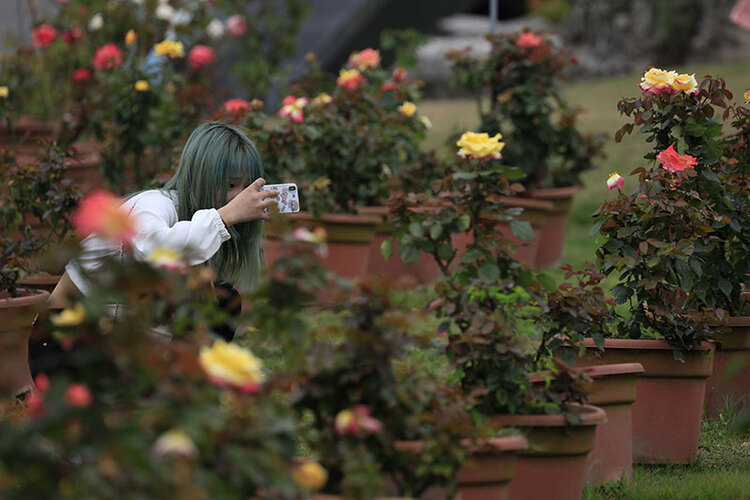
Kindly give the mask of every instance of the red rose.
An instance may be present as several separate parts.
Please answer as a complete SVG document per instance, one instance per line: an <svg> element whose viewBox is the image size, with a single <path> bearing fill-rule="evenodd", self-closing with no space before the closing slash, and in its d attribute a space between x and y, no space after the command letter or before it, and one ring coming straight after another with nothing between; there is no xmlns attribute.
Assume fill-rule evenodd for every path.
<svg viewBox="0 0 750 500"><path fill-rule="evenodd" d="M109 43L97 49L92 62L93 66L98 70L112 69L113 68L122 65L122 53L115 43Z"/></svg>
<svg viewBox="0 0 750 500"><path fill-rule="evenodd" d="M33 47L38 48L48 47L56 40L57 36L57 30L53 27L49 25L42 25L32 30L32 37Z"/></svg>
<svg viewBox="0 0 750 500"><path fill-rule="evenodd" d="M196 70L208 66L215 64L216 59L214 50L210 47L203 45L195 45L188 54L187 60L191 68Z"/></svg>
<svg viewBox="0 0 750 500"><path fill-rule="evenodd" d="M72 78L74 82L78 83L82 83L90 80L92 76L91 70L87 68L79 68L74 71Z"/></svg>
<svg viewBox="0 0 750 500"><path fill-rule="evenodd" d="M83 39L84 34L80 28L75 27L70 30L65 31L63 34L63 38L65 42L69 45L71 45L77 41Z"/></svg>
<svg viewBox="0 0 750 500"><path fill-rule="evenodd" d="M228 33L233 36L238 37L244 35L247 30L247 23L244 17L239 14L235 14L227 19L225 24Z"/></svg>

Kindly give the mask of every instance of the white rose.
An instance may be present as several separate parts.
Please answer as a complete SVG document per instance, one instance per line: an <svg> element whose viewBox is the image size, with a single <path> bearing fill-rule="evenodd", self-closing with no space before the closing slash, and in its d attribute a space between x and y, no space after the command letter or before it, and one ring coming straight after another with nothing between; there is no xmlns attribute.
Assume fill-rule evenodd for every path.
<svg viewBox="0 0 750 500"><path fill-rule="evenodd" d="M87 28L91 31L97 31L102 28L104 23L102 13L96 13L90 20Z"/></svg>
<svg viewBox="0 0 750 500"><path fill-rule="evenodd" d="M171 24L178 26L182 25L186 25L190 23L192 19L192 15L187 10L183 9L178 9L180 10L175 11L173 16L171 18Z"/></svg>
<svg viewBox="0 0 750 500"><path fill-rule="evenodd" d="M155 16L159 19L166 21L170 21L175 13L175 9L167 3L160 3L156 8L155 12Z"/></svg>
<svg viewBox="0 0 750 500"><path fill-rule="evenodd" d="M225 31L224 25L222 21L218 19L213 19L206 28L206 32L210 38L215 40L220 38L224 35Z"/></svg>

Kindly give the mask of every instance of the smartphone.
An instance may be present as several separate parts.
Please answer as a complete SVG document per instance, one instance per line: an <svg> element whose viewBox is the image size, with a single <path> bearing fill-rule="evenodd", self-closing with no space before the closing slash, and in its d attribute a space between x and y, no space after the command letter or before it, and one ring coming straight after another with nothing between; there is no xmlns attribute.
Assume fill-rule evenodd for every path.
<svg viewBox="0 0 750 500"><path fill-rule="evenodd" d="M285 183L281 184L268 184L260 188L261 191L270 190L279 190L279 195L271 198L277 200L279 213L296 213L300 211L299 192L296 183Z"/></svg>

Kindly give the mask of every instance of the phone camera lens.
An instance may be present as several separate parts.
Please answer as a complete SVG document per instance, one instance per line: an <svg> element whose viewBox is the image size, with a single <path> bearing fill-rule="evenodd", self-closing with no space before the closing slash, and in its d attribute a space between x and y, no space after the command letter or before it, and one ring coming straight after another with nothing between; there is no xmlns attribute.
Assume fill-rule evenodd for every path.
<svg viewBox="0 0 750 500"><path fill-rule="evenodd" d="M289 189L289 191L294 191L296 190L296 186L290 186Z"/></svg>

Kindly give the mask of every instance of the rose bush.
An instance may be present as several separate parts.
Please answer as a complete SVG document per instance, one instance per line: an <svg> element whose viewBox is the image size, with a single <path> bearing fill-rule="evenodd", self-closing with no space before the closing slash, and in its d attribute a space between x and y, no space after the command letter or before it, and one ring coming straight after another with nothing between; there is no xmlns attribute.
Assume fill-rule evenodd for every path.
<svg viewBox="0 0 750 500"><path fill-rule="evenodd" d="M453 63L452 70L454 81L477 97L480 131L493 135L500 132L509 143L503 155L507 164L520 167L525 175L523 182L527 187L555 187L579 185L582 173L595 167L595 159L602 154L603 135L585 135L576 128L576 117L579 111L569 108L562 91L562 84L566 73L576 62L567 52L557 47L545 36L526 31L518 33L488 36L492 51L487 58L475 58L470 55L470 49L450 52L447 56ZM489 108L484 108L485 101L490 103Z"/></svg>

